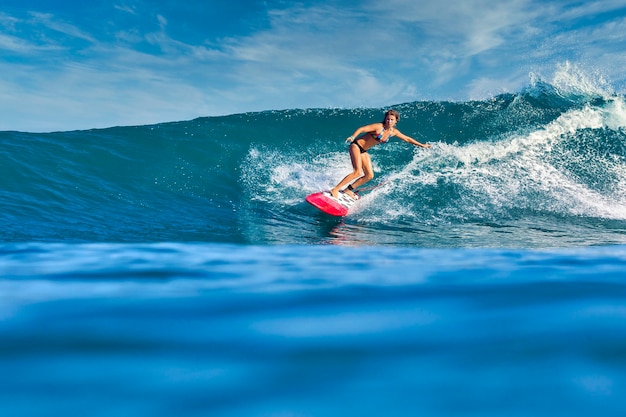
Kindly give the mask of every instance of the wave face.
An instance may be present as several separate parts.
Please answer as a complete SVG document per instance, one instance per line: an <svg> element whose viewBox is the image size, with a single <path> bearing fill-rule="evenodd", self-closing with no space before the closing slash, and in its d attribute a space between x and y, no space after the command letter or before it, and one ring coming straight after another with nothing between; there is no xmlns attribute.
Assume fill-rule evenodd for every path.
<svg viewBox="0 0 626 417"><path fill-rule="evenodd" d="M40 134L0 131L0 222L5 242L40 241L152 242L167 241L192 241L247 244L339 243L436 247L562 247L626 242L626 103L623 96L577 91L537 81L522 92L497 96L488 100L464 102L415 102L394 106L402 114L398 127L405 133L434 146L426 151L396 139L371 151L376 177L371 184L376 186L346 219L328 218L303 202L308 193L330 188L351 169L344 139L357 127L381 119L384 109L321 109L268 111L145 126Z"/></svg>

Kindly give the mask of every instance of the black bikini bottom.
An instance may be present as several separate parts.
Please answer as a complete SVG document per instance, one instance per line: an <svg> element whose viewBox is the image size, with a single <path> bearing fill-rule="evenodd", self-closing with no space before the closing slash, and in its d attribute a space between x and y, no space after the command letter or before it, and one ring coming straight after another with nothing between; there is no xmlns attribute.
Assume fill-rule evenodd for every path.
<svg viewBox="0 0 626 417"><path fill-rule="evenodd" d="M367 149L366 151L356 140L354 141L353 141L350 143L355 145L360 149L361 153L367 153Z"/></svg>

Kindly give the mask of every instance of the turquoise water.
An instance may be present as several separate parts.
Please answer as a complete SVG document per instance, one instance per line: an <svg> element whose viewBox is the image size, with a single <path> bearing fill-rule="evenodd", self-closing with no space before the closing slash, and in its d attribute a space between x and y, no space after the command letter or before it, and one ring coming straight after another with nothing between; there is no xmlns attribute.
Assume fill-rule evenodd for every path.
<svg viewBox="0 0 626 417"><path fill-rule="evenodd" d="M316 416L515 415L552 416L623 415L626 384L626 114L624 97L562 90L538 82L522 92L469 103L417 102L393 106L401 112L400 130L434 146L427 151L396 140L372 150L377 185L345 219L327 217L303 201L306 194L330 188L350 170L344 139L358 126L381 119L383 109L321 109L270 111L155 125L53 133L0 132L0 375L0 414L13 416L56 415Z"/></svg>
<svg viewBox="0 0 626 417"><path fill-rule="evenodd" d="M397 106L402 116L399 126L404 132L434 146L427 151L396 140L372 150L378 188L366 196L354 212L343 220L326 218L304 203L305 194L330 188L351 169L343 139L358 126L380 118L383 110L292 110L245 114L147 126L42 134L1 132L0 218L4 241L133 242L191 241L248 244L307 244L344 243L430 247L566 247L624 243L626 212L625 110L623 97L564 96L541 85L520 94L499 96L490 100L464 103L416 102Z"/></svg>

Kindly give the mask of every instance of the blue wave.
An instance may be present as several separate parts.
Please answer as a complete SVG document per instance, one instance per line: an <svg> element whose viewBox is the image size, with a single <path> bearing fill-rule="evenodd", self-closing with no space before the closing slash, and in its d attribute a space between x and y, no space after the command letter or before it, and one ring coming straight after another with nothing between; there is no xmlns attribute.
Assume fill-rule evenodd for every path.
<svg viewBox="0 0 626 417"><path fill-rule="evenodd" d="M398 140L372 150L378 188L367 194L354 212L344 220L328 219L303 203L305 194L332 187L350 168L344 140L356 127L380 119L384 109L314 109L259 112L156 125L42 134L0 131L2 166L0 180L0 223L5 241L92 241L113 242L193 241L261 244L284 243L335 243L347 240L375 244L438 246L569 246L625 242L626 216L626 115L624 97L563 92L554 86L539 81L518 94L503 94L487 100L464 102L414 102L394 106L401 112L400 130L434 147L423 151Z"/></svg>

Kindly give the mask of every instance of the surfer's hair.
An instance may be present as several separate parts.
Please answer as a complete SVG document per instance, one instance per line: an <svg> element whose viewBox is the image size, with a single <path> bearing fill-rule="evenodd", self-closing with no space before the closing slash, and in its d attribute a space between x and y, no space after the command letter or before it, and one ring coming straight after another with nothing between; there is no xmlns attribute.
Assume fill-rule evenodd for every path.
<svg viewBox="0 0 626 417"><path fill-rule="evenodd" d="M395 116L397 123L400 119L400 116L398 112L398 111L391 109L393 110L387 110L389 111L385 112L384 117L382 123L384 124L386 119L388 115L392 115Z"/></svg>

